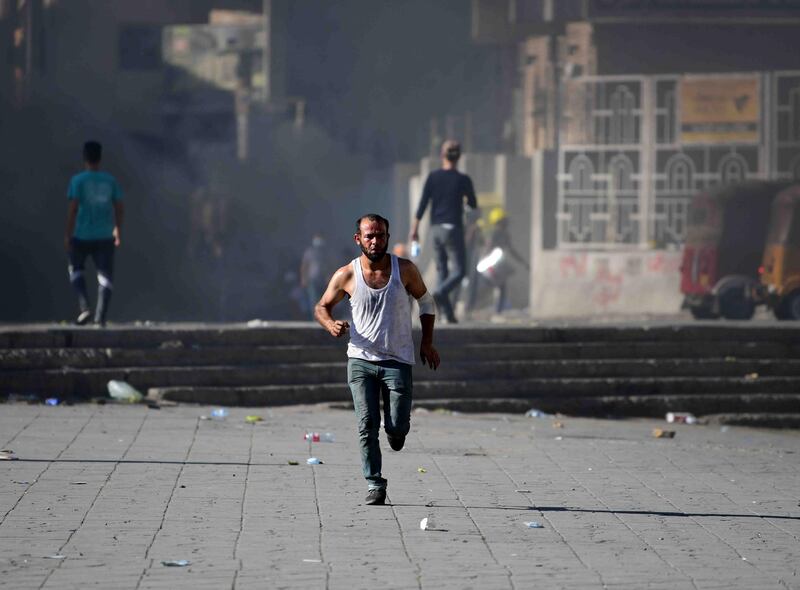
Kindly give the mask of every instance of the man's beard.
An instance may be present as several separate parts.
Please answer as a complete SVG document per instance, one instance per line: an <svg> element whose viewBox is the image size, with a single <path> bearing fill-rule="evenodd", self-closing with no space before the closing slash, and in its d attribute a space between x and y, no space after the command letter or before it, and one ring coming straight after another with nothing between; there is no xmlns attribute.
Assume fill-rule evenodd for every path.
<svg viewBox="0 0 800 590"><path fill-rule="evenodd" d="M361 244L361 251L372 263L381 261L386 254L388 247L383 248L383 249L375 252L371 252L366 248Z"/></svg>

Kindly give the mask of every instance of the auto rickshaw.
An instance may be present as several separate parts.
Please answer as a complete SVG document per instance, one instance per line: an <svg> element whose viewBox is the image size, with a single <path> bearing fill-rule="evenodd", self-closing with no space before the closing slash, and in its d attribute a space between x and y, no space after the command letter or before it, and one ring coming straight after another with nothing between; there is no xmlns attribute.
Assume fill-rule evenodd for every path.
<svg viewBox="0 0 800 590"><path fill-rule="evenodd" d="M776 318L783 320L800 320L800 185L793 185L780 192L772 204L768 235L764 252L760 280L763 294L767 304L772 310Z"/></svg>
<svg viewBox="0 0 800 590"><path fill-rule="evenodd" d="M771 205L776 195L787 185L763 181L748 181L742 183L714 188L696 195L690 204L688 218L687 238L684 247L681 268L681 290L685 297L683 305L698 319L714 319L720 316L730 319L751 319L759 301L760 271L769 222Z"/></svg>

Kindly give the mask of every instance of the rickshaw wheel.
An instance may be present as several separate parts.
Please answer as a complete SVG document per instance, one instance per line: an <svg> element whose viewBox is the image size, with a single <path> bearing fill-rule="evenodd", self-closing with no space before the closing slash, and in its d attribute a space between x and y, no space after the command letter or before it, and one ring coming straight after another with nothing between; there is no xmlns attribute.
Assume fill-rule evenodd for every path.
<svg viewBox="0 0 800 590"><path fill-rule="evenodd" d="M744 289L740 287L730 287L719 293L719 306L721 315L727 319L736 320L748 320L753 317L755 310L755 306L753 302L745 297Z"/></svg>
<svg viewBox="0 0 800 590"><path fill-rule="evenodd" d="M780 320L800 320L800 291L794 291L782 299L774 311L775 317Z"/></svg>

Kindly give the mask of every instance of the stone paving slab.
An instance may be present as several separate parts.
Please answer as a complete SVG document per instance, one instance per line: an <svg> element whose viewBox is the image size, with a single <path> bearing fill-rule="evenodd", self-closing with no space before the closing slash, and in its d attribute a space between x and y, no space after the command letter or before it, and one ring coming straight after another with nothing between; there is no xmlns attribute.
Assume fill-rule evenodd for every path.
<svg viewBox="0 0 800 590"><path fill-rule="evenodd" d="M664 423L652 420L616 421L560 418L564 428L553 428L550 420L498 414L464 415L415 412L412 432L402 453L384 450L384 474L390 480L388 507L364 506L365 487L359 468L354 419L350 412L307 406L231 410L225 421L201 420L209 407L183 406L154 410L139 406L89 405L58 407L0 404L0 446L15 450L19 461L0 461L0 588L400 588L614 588L625 589L800 588L800 432L676 425L675 439L653 439L651 429ZM306 430L335 432L337 442L308 444L302 436ZM162 560L189 559L189 567L165 567ZM418 524L424 516L433 520L435 530L421 531ZM263 414L262 424L245 424L245 415ZM305 465L310 454L323 459L323 466ZM523 523L536 520L545 528L531 529Z"/></svg>

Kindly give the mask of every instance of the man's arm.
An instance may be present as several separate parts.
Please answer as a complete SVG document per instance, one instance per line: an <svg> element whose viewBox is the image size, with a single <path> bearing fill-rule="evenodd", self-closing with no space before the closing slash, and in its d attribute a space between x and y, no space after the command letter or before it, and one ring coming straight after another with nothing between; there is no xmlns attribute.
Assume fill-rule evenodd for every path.
<svg viewBox="0 0 800 590"><path fill-rule="evenodd" d="M78 202L76 198L68 202L68 208L67 217L64 240L65 249L70 250L71 239L74 231L78 210Z"/></svg>
<svg viewBox="0 0 800 590"><path fill-rule="evenodd" d="M124 206L122 201L117 200L113 202L115 218L115 226L113 232L115 246L120 246L121 242L121 230L124 219Z"/></svg>
<svg viewBox="0 0 800 590"><path fill-rule="evenodd" d="M431 185L431 178L429 174L424 186L422 195L409 236L410 241L419 241L419 233L418 233L420 221L424 215L426 209L431 198L431 194L432 190Z"/></svg>
<svg viewBox="0 0 800 590"><path fill-rule="evenodd" d="M439 354L433 345L433 336L435 317L432 307L429 311L426 301L432 299L428 292L418 268L410 261L400 258L401 268L401 274L406 290L420 303L420 319L422 330L422 335L420 347L420 357L423 363L435 370L440 364Z"/></svg>
<svg viewBox="0 0 800 590"><path fill-rule="evenodd" d="M352 270L350 265L346 265L335 272L319 302L315 305L314 314L317 321L324 328L333 336L338 338L343 336L349 331L349 325L348 321L336 320L332 317L332 309L336 305L344 298L347 293L345 287L352 277Z"/></svg>
<svg viewBox="0 0 800 590"><path fill-rule="evenodd" d="M471 209L477 209L477 199L475 193L473 184L469 176L464 175L465 180L464 195L467 200L467 206Z"/></svg>

